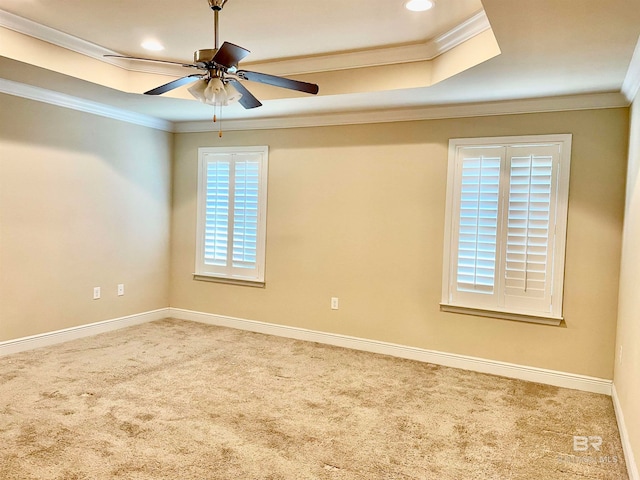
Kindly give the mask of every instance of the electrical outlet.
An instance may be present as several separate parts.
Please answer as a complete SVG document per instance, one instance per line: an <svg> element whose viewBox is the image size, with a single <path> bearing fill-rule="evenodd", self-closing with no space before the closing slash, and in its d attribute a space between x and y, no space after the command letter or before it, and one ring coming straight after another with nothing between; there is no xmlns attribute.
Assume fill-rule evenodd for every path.
<svg viewBox="0 0 640 480"><path fill-rule="evenodd" d="M125 293L124 288L124 284L118 284L117 287L117 295L119 296L123 296Z"/></svg>
<svg viewBox="0 0 640 480"><path fill-rule="evenodd" d="M621 344L619 348L618 358L618 362L621 367L623 363L623 347Z"/></svg>
<svg viewBox="0 0 640 480"><path fill-rule="evenodd" d="M93 292L93 299L96 300L101 298L101 288L99 287L94 287Z"/></svg>
<svg viewBox="0 0 640 480"><path fill-rule="evenodd" d="M339 298L337 297L332 297L331 300L331 309L334 310L338 310L339 308Z"/></svg>

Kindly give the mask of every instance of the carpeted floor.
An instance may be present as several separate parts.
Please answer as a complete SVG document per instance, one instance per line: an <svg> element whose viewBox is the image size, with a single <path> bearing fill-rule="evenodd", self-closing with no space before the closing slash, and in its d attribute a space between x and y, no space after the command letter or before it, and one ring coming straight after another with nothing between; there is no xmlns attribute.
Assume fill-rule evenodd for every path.
<svg viewBox="0 0 640 480"><path fill-rule="evenodd" d="M455 480L478 479L627 479L611 398L603 396L293 340L175 320L164 320L47 348L0 358L0 479L131 480L280 479Z"/></svg>

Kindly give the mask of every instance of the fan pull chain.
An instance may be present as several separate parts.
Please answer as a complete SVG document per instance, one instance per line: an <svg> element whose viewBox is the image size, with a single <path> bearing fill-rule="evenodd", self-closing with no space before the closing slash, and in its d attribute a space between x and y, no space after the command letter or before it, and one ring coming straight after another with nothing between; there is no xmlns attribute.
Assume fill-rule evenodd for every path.
<svg viewBox="0 0 640 480"><path fill-rule="evenodd" d="M222 105L219 105L220 113L219 131L218 135L221 139L223 135L222 130ZM218 122L218 117L215 112L215 105L214 108L213 122L216 123Z"/></svg>

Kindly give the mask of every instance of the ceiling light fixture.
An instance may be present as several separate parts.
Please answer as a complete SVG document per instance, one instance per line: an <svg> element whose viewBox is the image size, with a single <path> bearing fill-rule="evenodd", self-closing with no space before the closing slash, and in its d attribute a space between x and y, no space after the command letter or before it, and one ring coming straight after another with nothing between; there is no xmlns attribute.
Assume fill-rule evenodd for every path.
<svg viewBox="0 0 640 480"><path fill-rule="evenodd" d="M205 104L220 107L220 118L222 115L222 107L230 105L239 101L242 95L231 83L217 76L214 76L210 78L206 77L199 80L192 86L187 91L195 98ZM222 123L220 120L219 137L222 137ZM218 121L218 116L214 112L213 121L214 123Z"/></svg>
<svg viewBox="0 0 640 480"><path fill-rule="evenodd" d="M155 40L145 40L141 45L144 49L152 51L160 51L164 50L164 46L157 41Z"/></svg>
<svg viewBox="0 0 640 480"><path fill-rule="evenodd" d="M192 86L188 90L191 95L198 100L206 104L214 106L227 106L237 102L242 96L232 84L223 82L219 77L214 77L209 80L205 79L199 80Z"/></svg>
<svg viewBox="0 0 640 480"><path fill-rule="evenodd" d="M191 83L196 83L189 90L192 95L201 102L218 107L221 113L223 107L239 101L240 105L247 110L259 107L263 104L242 84L241 80L253 81L277 87L316 95L320 89L316 84L273 75L239 69L237 64L251 52L244 48L229 42L225 42L220 45L218 32L219 14L228 0L207 0L214 13L214 48L197 50L194 54L193 63L184 63L172 61L110 54L104 56L131 60L155 62L176 65L188 68L196 68L206 73L191 74L144 92L145 95L160 95ZM145 48L161 49L161 45L150 38L144 44ZM217 122L217 117L214 113L213 122ZM220 127L220 137L222 132Z"/></svg>
<svg viewBox="0 0 640 480"><path fill-rule="evenodd" d="M405 3L405 8L411 11L417 12L426 11L434 7L435 4L433 0L411 0Z"/></svg>

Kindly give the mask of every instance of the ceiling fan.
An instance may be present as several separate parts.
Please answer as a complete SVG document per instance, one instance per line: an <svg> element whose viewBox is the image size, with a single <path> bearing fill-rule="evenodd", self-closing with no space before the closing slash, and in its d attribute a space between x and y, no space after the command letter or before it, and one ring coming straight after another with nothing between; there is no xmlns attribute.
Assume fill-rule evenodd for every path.
<svg viewBox="0 0 640 480"><path fill-rule="evenodd" d="M261 103L239 80L246 80L316 95L319 90L318 85L277 76L240 69L237 64L251 52L247 49L226 41L219 48L219 35L218 31L219 13L228 0L208 0L209 6L214 12L214 27L215 49L196 50L193 63L184 63L128 56L112 55L104 56L176 65L202 70L206 73L198 73L186 76L155 88L143 93L147 95L160 95L187 84L199 81L199 88L192 87L188 90L199 100L214 105L225 105L237 100L245 109L260 107Z"/></svg>

